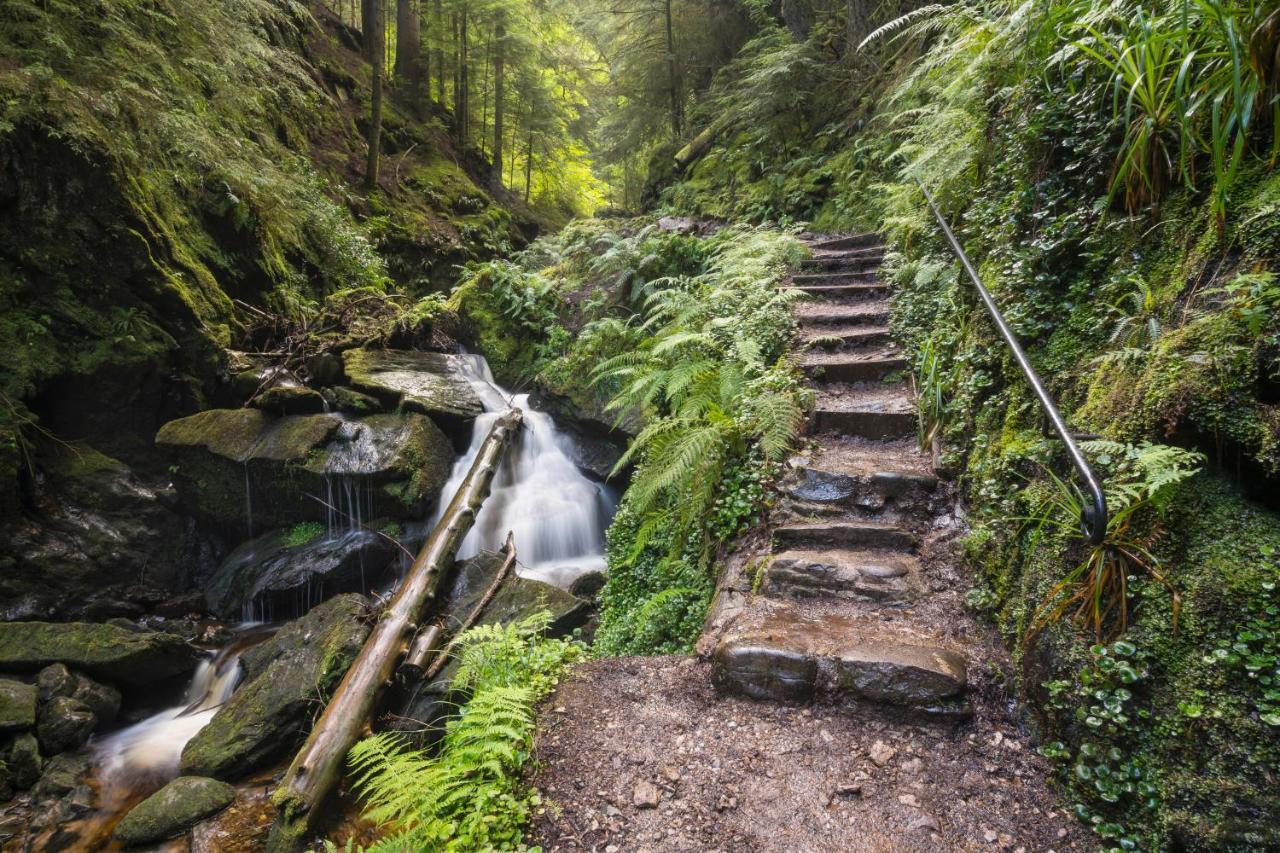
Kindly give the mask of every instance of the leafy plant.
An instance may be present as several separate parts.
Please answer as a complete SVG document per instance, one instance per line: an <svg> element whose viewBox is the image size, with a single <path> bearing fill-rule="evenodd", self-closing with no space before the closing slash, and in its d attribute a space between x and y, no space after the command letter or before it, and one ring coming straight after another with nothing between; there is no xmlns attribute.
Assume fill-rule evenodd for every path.
<svg viewBox="0 0 1280 853"><path fill-rule="evenodd" d="M1254 686L1252 702L1260 720L1269 726L1280 727L1280 598L1275 581L1265 581L1255 600L1253 611L1232 637L1220 639L1217 647L1204 658L1206 664L1226 664L1239 672Z"/></svg>
<svg viewBox="0 0 1280 853"><path fill-rule="evenodd" d="M324 526L318 522L299 522L290 529L285 538L285 544L291 547L298 547L307 544L322 535L324 531Z"/></svg>
<svg viewBox="0 0 1280 853"><path fill-rule="evenodd" d="M536 703L553 689L565 665L581 658L582 648L574 642L544 638L551 616L544 611L516 624L475 627L460 637L458 674L453 687L471 694L457 715L446 723L443 737L434 755L406 747L394 734L383 733L359 742L348 755L363 804L363 816L389 832L371 851L457 851L521 849L523 827L539 800L521 781L521 769L531 755Z"/></svg>
<svg viewBox="0 0 1280 853"><path fill-rule="evenodd" d="M1109 514L1106 532L1102 542L1088 547L1084 558L1051 588L1033 614L1026 638L1029 643L1043 627L1071 612L1075 620L1100 640L1123 633L1128 625L1130 577L1141 570L1168 590L1172 598L1172 625L1176 632L1181 601L1180 594L1159 569L1159 562L1140 533L1134 517L1149 507L1158 515L1167 506L1175 487L1198 472L1203 457L1198 453L1148 442L1136 446L1106 441L1085 442L1084 449L1096 453L1098 463L1110 471L1106 492ZM1047 528L1067 537L1075 534L1088 501L1074 482L1067 482L1046 469L1051 489L1033 522L1037 539Z"/></svg>
<svg viewBox="0 0 1280 853"><path fill-rule="evenodd" d="M931 337L924 342L917 355L913 381L917 400L918 416L917 436L921 450L929 451L940 438L945 426L944 376L935 340Z"/></svg>

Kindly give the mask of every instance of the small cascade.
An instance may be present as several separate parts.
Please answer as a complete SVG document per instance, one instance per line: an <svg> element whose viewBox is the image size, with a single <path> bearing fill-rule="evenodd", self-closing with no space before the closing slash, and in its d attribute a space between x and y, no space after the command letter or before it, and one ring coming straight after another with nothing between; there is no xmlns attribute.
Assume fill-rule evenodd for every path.
<svg viewBox="0 0 1280 853"><path fill-rule="evenodd" d="M269 637L274 630L256 626L244 626L235 639L198 666L182 703L102 739L94 749L103 806L136 797L140 790L154 790L176 776L183 748L208 722L237 687L241 674L240 659L245 651Z"/></svg>
<svg viewBox="0 0 1280 853"><path fill-rule="evenodd" d="M616 498L608 486L588 480L572 461L570 439L559 432L550 416L531 407L528 394L513 395L497 385L483 356L463 356L467 376L486 410L476 419L468 452L456 462L441 495L453 495L465 477L493 421L511 406L524 411L524 426L515 446L505 457L472 530L459 548L458 559L474 556L482 548L499 548L509 530L514 532L522 575L567 588L581 574L605 569L604 533L616 508ZM437 523L444 510L443 497L432 524Z"/></svg>

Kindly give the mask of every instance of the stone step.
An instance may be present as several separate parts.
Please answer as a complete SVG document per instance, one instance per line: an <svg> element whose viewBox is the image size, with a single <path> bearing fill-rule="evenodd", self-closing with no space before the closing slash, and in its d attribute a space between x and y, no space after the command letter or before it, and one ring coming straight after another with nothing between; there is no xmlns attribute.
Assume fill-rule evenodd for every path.
<svg viewBox="0 0 1280 853"><path fill-rule="evenodd" d="M888 297L889 289L886 285L871 283L855 283L853 284L807 285L795 287L796 289L813 297L844 303Z"/></svg>
<svg viewBox="0 0 1280 853"><path fill-rule="evenodd" d="M880 266L884 257L883 247L869 247L871 248L849 250L824 254L805 259L800 264L800 268L804 270L826 270Z"/></svg>
<svg viewBox="0 0 1280 853"><path fill-rule="evenodd" d="M801 366L806 374L816 380L831 382L850 382L879 381L892 374L906 369L907 363L903 357L887 353L838 353L810 352L804 356Z"/></svg>
<svg viewBox="0 0 1280 853"><path fill-rule="evenodd" d="M880 236L874 233L827 238L814 241L809 243L810 248L816 252L824 252L839 251L851 249L865 249L875 247L883 248Z"/></svg>
<svg viewBox="0 0 1280 853"><path fill-rule="evenodd" d="M830 383L821 388L809 419L811 432L831 432L877 440L899 438L913 434L916 430L916 408L910 392L904 384L871 383L849 384Z"/></svg>
<svg viewBox="0 0 1280 853"><path fill-rule="evenodd" d="M792 286L802 289L807 289L817 287L830 287L836 285L877 285L882 291L887 292L888 286L879 281L875 272L863 271L841 271L793 275L791 281Z"/></svg>
<svg viewBox="0 0 1280 853"><path fill-rule="evenodd" d="M714 679L719 690L758 699L779 700L807 700L823 694L840 699L910 708L927 713L936 708L954 709L967 686L967 660L960 653L908 634L898 636L876 632L872 627L852 620L807 618L785 609L766 618L759 626L723 639L713 654Z"/></svg>
<svg viewBox="0 0 1280 853"><path fill-rule="evenodd" d="M938 479L933 474L899 470L877 470L848 472L826 468L821 461L815 464L796 464L781 485L784 493L794 500L812 504L828 504L879 509L890 500L921 496L936 491Z"/></svg>
<svg viewBox="0 0 1280 853"><path fill-rule="evenodd" d="M831 549L818 551L792 550L782 552L773 557L767 569L764 585L765 592L796 597L816 596L831 597L848 597L887 602L900 602L910 600L918 593L919 562L910 555L894 552Z"/></svg>
<svg viewBox="0 0 1280 853"><path fill-rule="evenodd" d="M800 340L813 350L833 351L866 346L880 345L891 341L891 330L886 326L849 326L845 327L827 327L810 329Z"/></svg>
<svg viewBox="0 0 1280 853"><path fill-rule="evenodd" d="M835 520L829 521L783 525L773 528L773 550L776 555L789 550L850 549L889 549L906 552L915 548L918 542L916 535L895 525L859 520Z"/></svg>
<svg viewBox="0 0 1280 853"><path fill-rule="evenodd" d="M838 325L844 327L857 325L874 326L883 326L888 323L890 316L890 309L887 301L875 302L845 303L820 302L804 303L796 305L794 313L800 326L813 326Z"/></svg>

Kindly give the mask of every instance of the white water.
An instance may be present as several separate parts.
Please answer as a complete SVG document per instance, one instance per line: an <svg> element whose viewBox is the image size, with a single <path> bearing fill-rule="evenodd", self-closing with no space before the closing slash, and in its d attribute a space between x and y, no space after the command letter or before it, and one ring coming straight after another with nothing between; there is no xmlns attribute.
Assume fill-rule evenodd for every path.
<svg viewBox="0 0 1280 853"><path fill-rule="evenodd" d="M509 531L513 533L519 561L519 575L566 587L584 573L605 569L604 533L616 508L616 499L608 488L585 477L570 459L571 441L557 430L551 417L530 407L527 394L511 394L496 384L485 359L479 355L461 356L466 374L486 410L474 423L471 443L465 455L456 462L441 495L453 495L466 475L492 423L502 413L513 407L523 410L523 425L514 447L506 454L475 524L457 552L460 559L473 556L483 548L499 549ZM432 521L433 526L444 512L443 499Z"/></svg>
<svg viewBox="0 0 1280 853"><path fill-rule="evenodd" d="M95 758L106 803L143 785L159 785L177 776L181 754L186 745L210 720L235 689L241 677L240 656L269 633L260 630L245 634L225 646L213 657L200 663L188 688L183 704L167 709L101 740L95 747Z"/></svg>

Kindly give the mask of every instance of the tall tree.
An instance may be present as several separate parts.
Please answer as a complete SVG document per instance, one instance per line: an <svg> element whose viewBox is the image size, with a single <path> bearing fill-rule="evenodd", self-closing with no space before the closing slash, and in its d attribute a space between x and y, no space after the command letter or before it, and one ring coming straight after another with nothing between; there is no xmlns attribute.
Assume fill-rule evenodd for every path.
<svg viewBox="0 0 1280 853"><path fill-rule="evenodd" d="M380 54L381 48L379 37L382 29L380 22L375 23L376 18L381 18L378 14L382 0L360 0L361 26L365 58L372 63L374 54L374 45L378 44Z"/></svg>
<svg viewBox="0 0 1280 853"><path fill-rule="evenodd" d="M375 0L370 4L373 10L369 33L373 36L367 40L373 43L370 49L372 70L372 85L371 114L368 138L368 157L365 181L365 192L371 192L378 186L380 159L380 142L382 118L382 107L385 39L382 18L382 5L380 0Z"/></svg>
<svg viewBox="0 0 1280 853"><path fill-rule="evenodd" d="M492 161L495 167L495 176L500 185L502 177L504 120L504 80L506 43L505 10L499 8L494 30L494 117Z"/></svg>
<svg viewBox="0 0 1280 853"><path fill-rule="evenodd" d="M413 94L417 94L420 75L419 55L420 39L420 17L414 0L396 0L396 34L395 75L397 79L407 84Z"/></svg>
<svg viewBox="0 0 1280 853"><path fill-rule="evenodd" d="M672 11L672 0L665 0L664 9L666 44L666 58L668 73L668 80L673 138L679 139L682 132L681 100L677 64Z"/></svg>
<svg viewBox="0 0 1280 853"><path fill-rule="evenodd" d="M431 30L436 46L433 52L437 78L437 88L436 101L442 108L445 103L445 81L444 44L445 20L442 0L434 0L434 24Z"/></svg>

